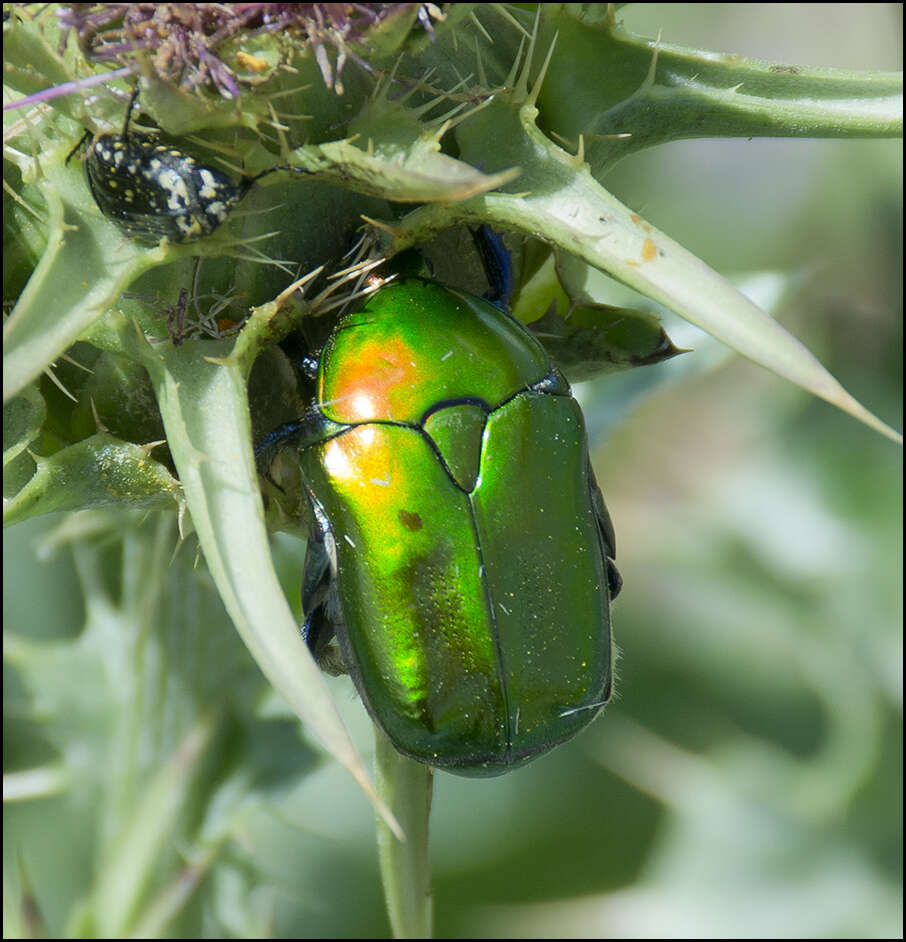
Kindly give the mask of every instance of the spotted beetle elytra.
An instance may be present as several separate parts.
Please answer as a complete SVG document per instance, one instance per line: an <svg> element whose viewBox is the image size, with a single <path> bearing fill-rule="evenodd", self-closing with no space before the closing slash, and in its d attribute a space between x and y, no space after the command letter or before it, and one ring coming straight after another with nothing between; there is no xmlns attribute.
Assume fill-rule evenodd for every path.
<svg viewBox="0 0 906 942"><path fill-rule="evenodd" d="M245 197L255 182L264 176L279 170L308 173L301 168L279 165L253 176L245 175L237 184L223 171L202 164L189 154L152 136L130 131L129 125L139 92L136 87L129 102L121 134L100 134L89 147L85 161L86 174L92 195L101 212L133 239L155 243L166 237L170 242L185 243L210 235L226 220L233 207ZM91 135L87 132L69 155L73 154Z"/></svg>

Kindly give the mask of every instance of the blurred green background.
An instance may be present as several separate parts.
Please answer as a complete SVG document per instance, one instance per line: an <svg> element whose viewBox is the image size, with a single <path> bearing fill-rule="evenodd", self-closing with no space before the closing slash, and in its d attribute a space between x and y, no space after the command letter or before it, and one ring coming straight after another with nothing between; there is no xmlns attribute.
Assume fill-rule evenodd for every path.
<svg viewBox="0 0 906 942"><path fill-rule="evenodd" d="M723 350L705 335L665 315L673 340L696 351L677 360L577 388L591 429L595 468L617 529L618 561L625 585L613 615L620 656L616 699L588 732L516 773L483 782L438 773L431 825L437 937L884 937L902 933L902 452L850 418ZM116 857L115 821L145 815L162 836L148 884L132 891L153 900L175 875L197 874L197 887L169 931L203 936L386 937L370 805L338 765L317 755L264 686L187 544L177 552L170 525L122 518L120 539L88 540L93 525L110 534L108 518L79 521L47 518L8 531L4 555L4 619L12 671L5 670L4 769L53 768L64 753L69 784L58 794L4 805L5 934L73 931L79 899L116 899L117 881L97 874ZM650 150L618 166L604 183L625 204L758 296L775 300L777 275L793 276L772 309L858 399L895 427L902 428L902 145L896 141L691 141ZM619 12L631 29L673 42L799 64L890 70L902 68L902 6L893 4L632 5ZM232 711L216 713L208 761L181 790L194 796L172 814L145 794L165 755L209 716L199 709L198 679L229 694ZM346 678L332 681L341 710L363 754L374 752L367 718ZM301 544L283 537L275 541L290 594L301 573ZM76 544L49 549L46 535L81 526ZM114 790L120 809L112 809L109 782L129 761L133 779ZM138 705L130 683L140 662L144 688ZM122 741L124 714L135 738Z"/></svg>

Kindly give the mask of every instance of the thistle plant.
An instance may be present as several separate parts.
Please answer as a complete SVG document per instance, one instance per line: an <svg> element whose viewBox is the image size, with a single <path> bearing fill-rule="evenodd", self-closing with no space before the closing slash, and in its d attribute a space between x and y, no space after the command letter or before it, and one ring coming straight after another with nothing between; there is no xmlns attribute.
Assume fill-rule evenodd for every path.
<svg viewBox="0 0 906 942"><path fill-rule="evenodd" d="M305 896L290 874L263 874L250 837L261 814L273 815L330 753L374 802L390 927L398 937L427 937L431 925L427 830L432 773L400 757L378 733L378 790L355 750L330 690L299 635L300 542L308 532L305 493L287 454L263 468L254 445L305 410L293 356L313 354L340 312L378 285L373 275L407 248L421 249L441 281L481 294L487 286L469 229L486 224L503 235L516 265L512 312L532 329L573 384L620 371L653 388L667 361L695 359L675 343L661 315L670 310L736 352L897 442L901 436L847 392L810 351L744 292L607 190L617 162L660 144L697 137L898 138L902 133L902 75L812 68L709 53L634 35L622 25L619 4L4 4L4 43L4 523L17 525L54 512L43 545L71 549L85 610L76 630L58 635L15 618L3 650L16 684L9 702L16 720L5 791L21 808L56 801L88 823L64 832L63 843L94 864L51 893L48 838L29 838L27 811L16 820L4 856L6 934L123 937L283 934L280 886ZM129 239L93 197L82 166L100 134L120 135L133 91L138 93L133 130L248 185L222 225L201 239Z"/></svg>

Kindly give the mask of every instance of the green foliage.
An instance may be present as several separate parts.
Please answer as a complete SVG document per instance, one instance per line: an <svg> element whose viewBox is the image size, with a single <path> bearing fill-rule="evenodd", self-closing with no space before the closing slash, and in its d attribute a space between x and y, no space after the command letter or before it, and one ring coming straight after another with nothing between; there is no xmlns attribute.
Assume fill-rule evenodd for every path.
<svg viewBox="0 0 906 942"><path fill-rule="evenodd" d="M370 790L355 749L368 739L362 711L342 679L327 686L297 635L300 546L279 535L271 562L268 529L299 530L298 496L274 470L265 513L251 444L301 410L294 371L277 343L322 332L357 281L334 280L364 219L366 263L419 245L445 281L481 293L481 271L464 226L487 222L505 233L518 261L515 307L577 380L608 373L580 390L593 442L613 433L594 461L615 520L625 588L614 617L623 659L617 702L587 735L530 768L495 782L439 781L434 822L434 892L439 933L450 936L735 934L882 935L898 925L899 689L899 460L889 443L763 373L710 371L726 353L684 320L891 437L897 434L858 403L775 317L817 306L823 317L795 322L829 368L891 422L898 414L899 203L892 141L837 170L793 175L794 160L760 183L733 166L734 205L712 201L721 182L703 155L687 220L670 219L690 200L681 149L653 146L698 137L899 137L902 77L749 59L640 38L620 22L643 12L596 4L448 5L445 19L409 4L371 4L356 29L308 15L277 30L227 31L208 74L182 86L162 69L168 49L124 55L115 74L91 58L88 32L63 34L57 6L4 5L4 181L4 521L11 524L5 557L5 936L365 936L385 933L368 805L335 763L318 763L295 718ZM73 147L82 133L120 130L133 75L142 75L141 124L240 177L286 163L310 173L265 176L219 230L193 245L131 243L95 206ZM425 846L397 862L389 832L381 831L386 866L404 875L391 908L398 933L424 926ZM846 32L875 17L863 66L878 66L894 7L848 10ZM678 13L692 37L728 26L736 53L737 4ZM796 192L766 222L758 208L776 192ZM769 54L782 56L781 27L763 21ZM821 260L825 293L800 269ZM740 276L719 276L691 248ZM419 798L396 810L420 820Z"/></svg>

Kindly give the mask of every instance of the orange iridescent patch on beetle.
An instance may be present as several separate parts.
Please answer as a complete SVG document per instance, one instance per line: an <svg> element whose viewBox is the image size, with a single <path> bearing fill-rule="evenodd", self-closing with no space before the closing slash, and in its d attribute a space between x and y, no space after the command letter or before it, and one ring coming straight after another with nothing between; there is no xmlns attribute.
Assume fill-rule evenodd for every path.
<svg viewBox="0 0 906 942"><path fill-rule="evenodd" d="M354 486L365 489L368 485L386 487L391 483L390 463L393 455L386 447L376 447L375 442L380 430L373 426L360 426L330 440L324 444L323 465L329 476L341 490Z"/></svg>
<svg viewBox="0 0 906 942"><path fill-rule="evenodd" d="M343 518L335 521L339 541L343 540L354 553L363 555L359 566L369 568L374 564L385 576L394 574L401 580L417 559L436 560L437 546L447 546L443 559L474 551L471 525L468 529L467 549L453 550L447 517L436 513L438 501L456 502L460 512L464 511L467 499L452 482L436 460L424 436L416 429L384 424L362 424L354 427L319 445L318 472L323 474L321 493L332 496L325 507L336 516L335 498L342 508ZM421 467L422 473L412 474L413 465ZM346 552L346 547L340 546L338 551Z"/></svg>
<svg viewBox="0 0 906 942"><path fill-rule="evenodd" d="M322 375L321 402L324 413L333 420L348 423L372 421L401 421L410 420L412 393L419 389L422 374L418 357L412 346L400 336L388 338L381 331L374 336L356 345L355 356L346 352L335 360L326 376ZM361 339L364 333L360 331L356 339Z"/></svg>
<svg viewBox="0 0 906 942"><path fill-rule="evenodd" d="M485 300L440 290L429 282L412 279L388 285L339 327L321 356L319 394L321 411L330 420L348 425L374 421L419 425L428 412L451 400L476 399L493 408L526 386L543 378L551 367L543 348L533 342L527 343L523 327Z"/></svg>
<svg viewBox="0 0 906 942"><path fill-rule="evenodd" d="M396 430L377 424L365 424L354 427L323 444L322 464L331 486L351 508L357 508L365 520L378 523L373 534L389 544L384 550L389 553L389 545L401 542L407 532L413 532L419 529L415 524L418 508L424 506L424 495L417 497L422 482L407 472L407 466L394 443L400 434L413 435L420 441L421 437L416 431ZM362 524L363 532L371 532L372 528ZM400 509L407 511L400 516Z"/></svg>

